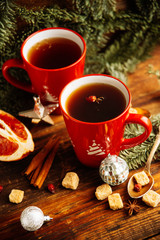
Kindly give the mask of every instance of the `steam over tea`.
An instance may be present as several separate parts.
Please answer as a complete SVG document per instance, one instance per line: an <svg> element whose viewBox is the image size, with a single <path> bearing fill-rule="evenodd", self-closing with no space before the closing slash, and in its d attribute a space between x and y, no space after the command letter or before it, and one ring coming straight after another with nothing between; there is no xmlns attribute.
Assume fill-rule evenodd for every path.
<svg viewBox="0 0 160 240"><path fill-rule="evenodd" d="M65 38L49 38L41 41L32 46L29 51L27 57L29 62L33 65L40 68L47 69L56 69L65 67L70 65L77 61L81 56L81 50L79 46L73 41Z"/></svg>
<svg viewBox="0 0 160 240"><path fill-rule="evenodd" d="M86 84L85 86L82 86L71 93L66 102L66 109L69 115L78 120L86 122L101 122L110 120L116 117L122 113L125 110L126 106L126 100L124 95L120 90L113 86L108 84L100 83L94 83L90 84Z"/></svg>

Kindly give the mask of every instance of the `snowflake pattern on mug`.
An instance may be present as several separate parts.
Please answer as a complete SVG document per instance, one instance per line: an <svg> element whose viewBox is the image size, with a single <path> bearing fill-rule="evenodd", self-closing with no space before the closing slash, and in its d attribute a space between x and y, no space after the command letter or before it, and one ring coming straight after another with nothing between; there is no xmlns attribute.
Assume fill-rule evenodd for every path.
<svg viewBox="0 0 160 240"><path fill-rule="evenodd" d="M92 140L92 144L93 145L89 146L89 150L87 150L87 154L90 155L104 155L105 154L105 150L103 148L100 144L97 144L95 140Z"/></svg>

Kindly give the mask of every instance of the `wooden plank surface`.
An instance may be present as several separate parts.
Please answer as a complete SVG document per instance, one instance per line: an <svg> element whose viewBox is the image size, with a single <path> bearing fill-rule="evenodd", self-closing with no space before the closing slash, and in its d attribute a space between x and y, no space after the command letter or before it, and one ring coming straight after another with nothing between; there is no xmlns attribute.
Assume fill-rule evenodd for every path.
<svg viewBox="0 0 160 240"><path fill-rule="evenodd" d="M148 109L151 113L152 114L156 114L160 113L160 78L158 82L158 77L154 74L150 74L148 73L150 64L152 66L154 71L158 70L160 75L160 46L158 46L153 50L152 55L152 57L143 62L138 65L134 73L129 75L128 78L129 78L128 85L132 95L132 103L134 107L140 107Z"/></svg>
<svg viewBox="0 0 160 240"><path fill-rule="evenodd" d="M49 239L60 240L64 239L70 240L74 239L81 240L86 240L90 239L95 240L101 239L116 240L123 239L127 240L148 239L160 239L160 204L155 208L148 207L143 203L141 199L138 199L138 204L141 208L137 215L129 216L124 209L114 211L110 209L107 200L99 201L95 198L95 190L102 182L98 173L98 169L94 169L88 168L79 163L72 148L69 137L64 124L62 116L52 116L55 123L54 127L43 123L31 126L26 122L35 138L38 138L38 134L42 135L44 131L48 136L54 132L57 136L61 136L61 143L51 169L41 189L37 189L31 186L26 178L22 173L33 157L35 153L20 161L8 163L0 162L0 183L4 188L0 195L0 239L24 240L33 239ZM128 85L131 91L133 98L132 103L134 107L140 107L147 108L152 114L156 114L160 112L160 86L156 77L147 73L148 64L153 64L155 69L160 69L159 59L160 53L160 45L153 52L152 57L139 65L134 73L129 75ZM20 215L24 208L33 205L41 208L45 215L49 215L53 220L44 224L40 229L34 232L28 232L23 229L20 224ZM61 183L64 176L67 171L74 171L79 175L80 183L77 190L68 190L62 187ZM8 195L13 188L23 189L25 193L24 200L19 204L14 204L9 202ZM153 162L151 170L154 176L155 182L153 189L160 194L160 163L158 160ZM113 187L113 192L119 192L125 204L129 198L126 189L127 181L119 186ZM46 188L48 183L53 183L56 188L56 194L51 194ZM130 175L134 173L133 170Z"/></svg>

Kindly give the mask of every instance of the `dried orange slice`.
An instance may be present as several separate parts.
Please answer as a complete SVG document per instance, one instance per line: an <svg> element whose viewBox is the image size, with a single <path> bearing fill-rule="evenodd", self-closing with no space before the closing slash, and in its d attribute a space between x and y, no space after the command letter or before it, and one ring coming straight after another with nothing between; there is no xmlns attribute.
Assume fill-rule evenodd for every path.
<svg viewBox="0 0 160 240"><path fill-rule="evenodd" d="M2 110L0 110L0 161L14 161L19 160L25 157L31 152L34 150L34 144L32 136L30 132L26 127L26 126L13 116L10 114Z"/></svg>

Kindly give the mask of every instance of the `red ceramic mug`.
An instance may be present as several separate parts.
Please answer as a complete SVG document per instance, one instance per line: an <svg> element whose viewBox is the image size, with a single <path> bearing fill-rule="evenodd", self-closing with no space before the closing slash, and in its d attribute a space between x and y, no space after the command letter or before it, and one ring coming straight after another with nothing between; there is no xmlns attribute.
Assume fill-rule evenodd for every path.
<svg viewBox="0 0 160 240"><path fill-rule="evenodd" d="M3 64L2 71L4 76L7 81L16 87L29 92L34 93L40 96L42 100L48 101L47 97L49 96L56 102L58 101L59 95L64 86L72 80L79 77L83 75L85 61L86 51L86 44L83 38L77 33L69 29L63 28L48 28L36 32L30 35L23 43L21 49L21 54L22 60L18 59L11 59L7 61ZM54 69L47 69L42 67L38 67L33 64L29 61L28 53L31 48L36 44L44 40L48 40L50 38L62 38L68 39L72 41L79 46L81 52L80 56L76 61L71 64L67 66ZM20 81L15 78L10 74L8 70L13 67L17 67L26 70L28 74L31 81L29 84Z"/></svg>
<svg viewBox="0 0 160 240"><path fill-rule="evenodd" d="M148 138L150 134L152 129L152 125L149 119L142 115L130 113L129 111L131 104L131 95L129 90L125 84L119 80L113 77L105 75L97 74L87 75L75 80L74 80L64 87L60 95L59 103L71 141L76 154L81 163L88 166L93 167L98 167L103 159L109 154L116 154L118 155L121 150L133 147L143 142ZM91 83L99 83L108 84L113 86L119 89L123 94L125 98L126 103L123 112L116 117L110 120L101 122L87 122L76 119L69 114L67 110L66 103L70 95L76 90L81 88L81 87ZM140 135L126 140L123 136L124 135L125 125L132 123L141 124L144 128L144 132ZM72 102L69 103L72 105Z"/></svg>

